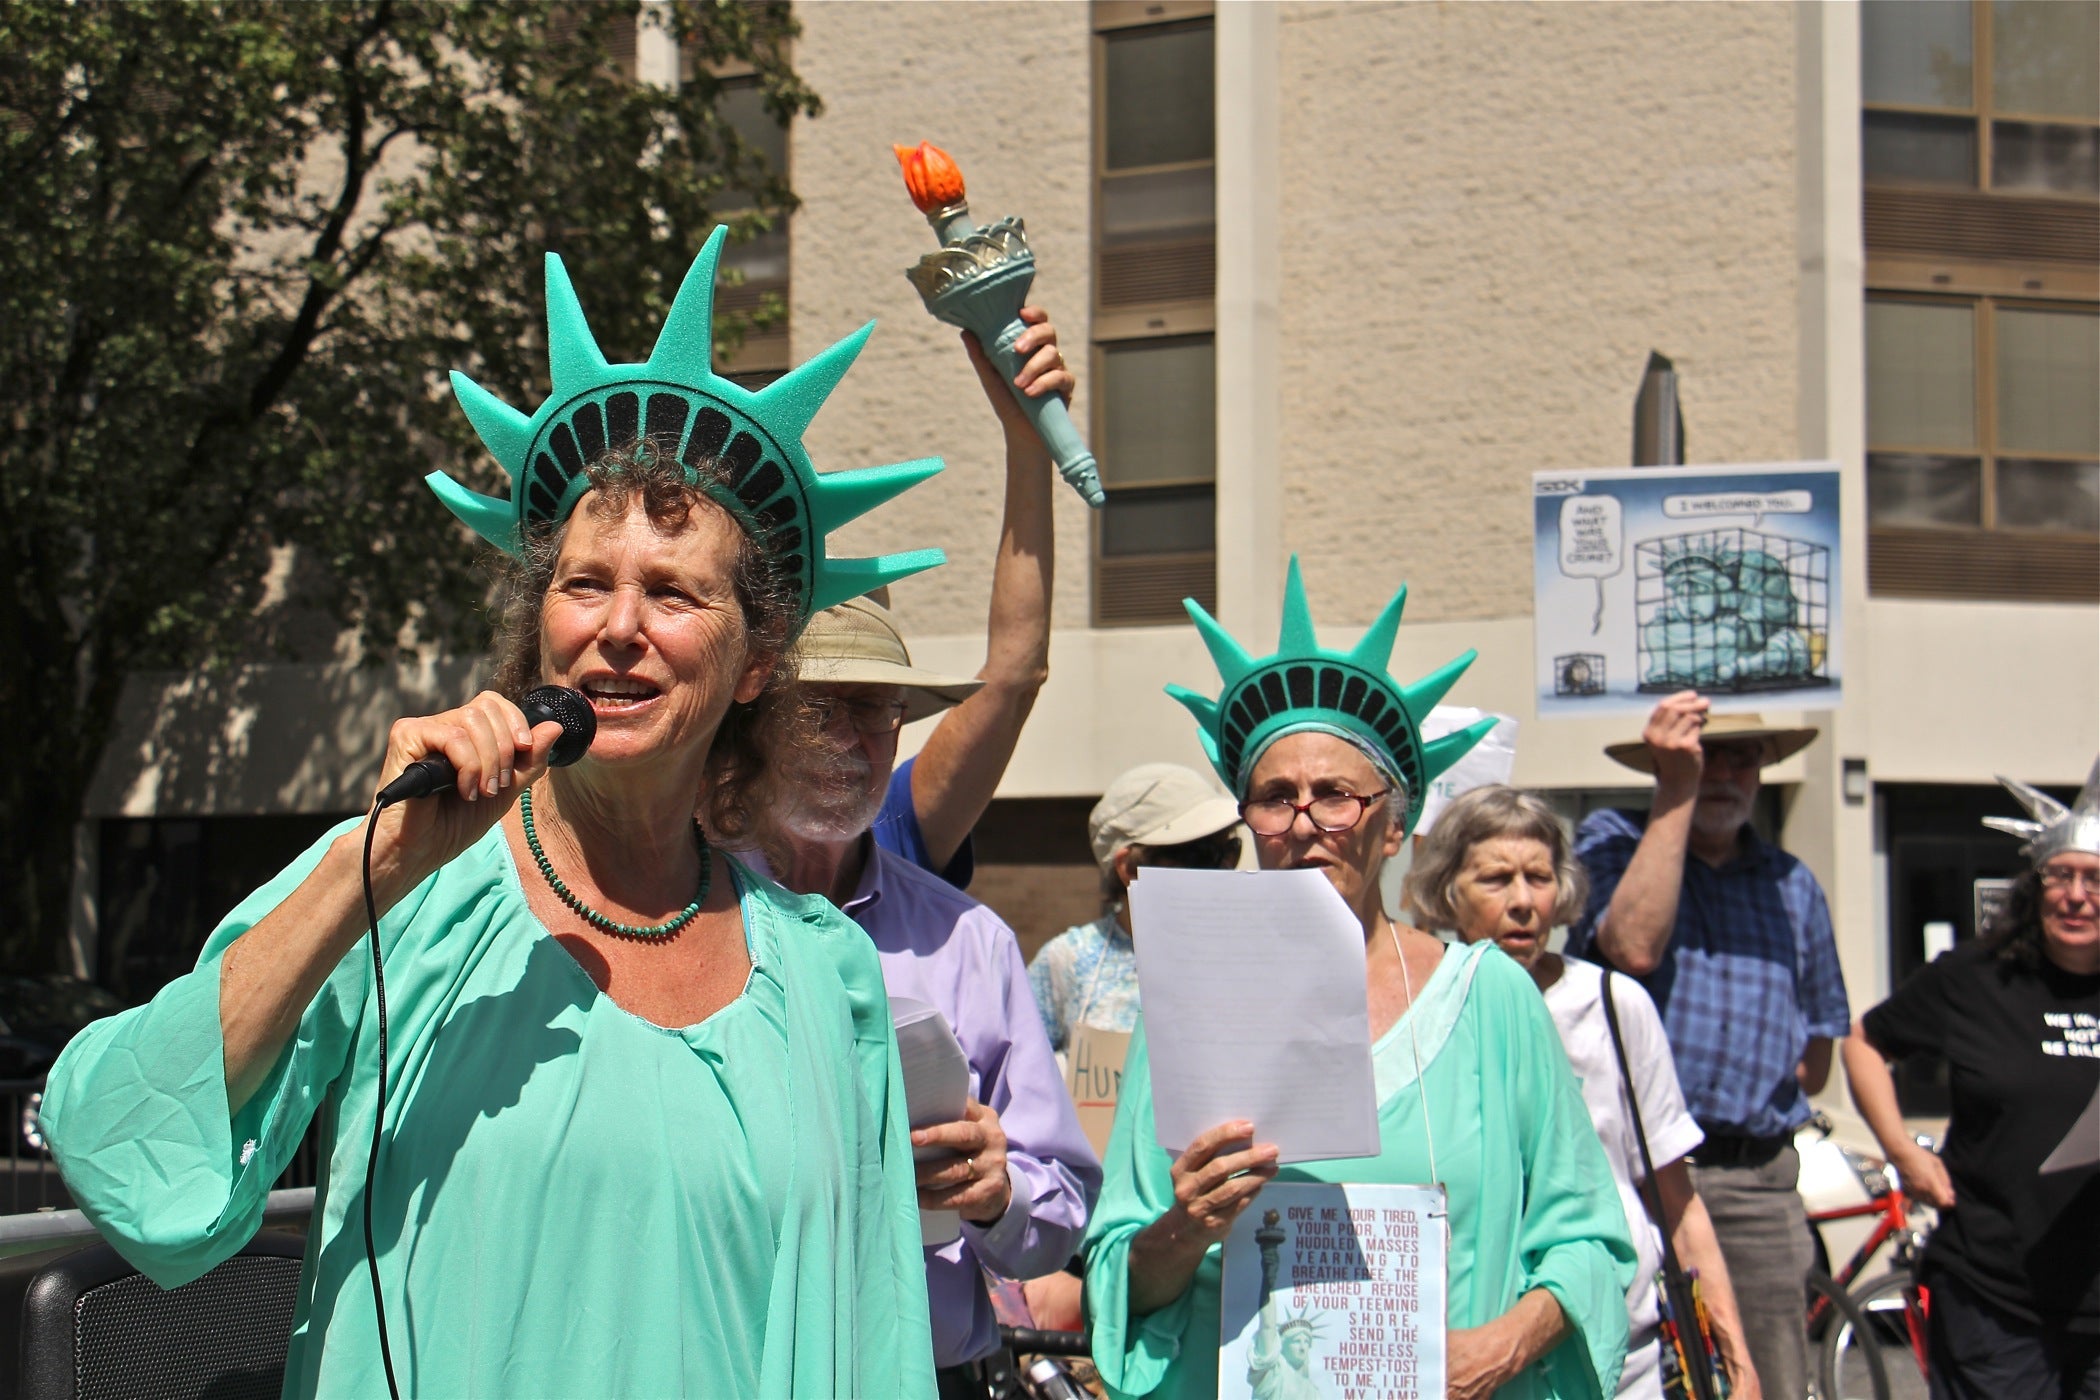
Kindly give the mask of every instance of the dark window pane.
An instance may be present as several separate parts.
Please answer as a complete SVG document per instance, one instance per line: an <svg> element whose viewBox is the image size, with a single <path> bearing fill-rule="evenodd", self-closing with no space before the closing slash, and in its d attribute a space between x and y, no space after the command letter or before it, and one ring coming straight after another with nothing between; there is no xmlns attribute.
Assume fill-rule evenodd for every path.
<svg viewBox="0 0 2100 1400"><path fill-rule="evenodd" d="M729 123L744 143L763 161L766 173L776 176L785 175L788 165L788 131L786 126L765 109L763 90L756 79L729 79L722 84L717 100L717 110ZM752 203L750 197L740 190L726 189L715 198L714 207L723 212L746 208Z"/></svg>
<svg viewBox="0 0 2100 1400"><path fill-rule="evenodd" d="M1864 114L1863 173L1865 180L1967 186L1977 184L1976 122L1966 118L1950 118L1869 110Z"/></svg>
<svg viewBox="0 0 2100 1400"><path fill-rule="evenodd" d="M1114 343L1102 347L1103 434L1097 447L1103 482L1111 489L1153 483L1211 480L1215 472L1215 354L1210 336Z"/></svg>
<svg viewBox="0 0 2100 1400"><path fill-rule="evenodd" d="M1981 523L1981 462L1973 458L1950 458L1902 454L1870 454L1867 460L1869 522L1879 526L1976 525Z"/></svg>
<svg viewBox="0 0 2100 1400"><path fill-rule="evenodd" d="M730 242L725 248L718 267L721 272L736 271L741 273L747 285L785 283L789 272L789 243L786 229L777 227L742 243Z"/></svg>
<svg viewBox="0 0 2100 1400"><path fill-rule="evenodd" d="M1972 27L1969 0L1866 0L1860 11L1863 98L1870 103L1969 108L1972 101Z"/></svg>
<svg viewBox="0 0 2100 1400"><path fill-rule="evenodd" d="M1205 486L1110 492L1100 520L1101 553L1106 557L1207 552L1215 549L1214 488Z"/></svg>
<svg viewBox="0 0 2100 1400"><path fill-rule="evenodd" d="M1213 33L1208 23L1186 29L1138 30L1106 36L1105 79L1106 166L1112 170L1213 158Z"/></svg>
<svg viewBox="0 0 2100 1400"><path fill-rule="evenodd" d="M1184 170L1104 178L1101 187L1102 243L1107 247L1208 238L1215 228L1214 168L1208 166Z"/></svg>
<svg viewBox="0 0 2100 1400"><path fill-rule="evenodd" d="M2100 120L2100 7L2087 0L1996 0L1991 11L1992 37L1993 106L1999 111Z"/></svg>
<svg viewBox="0 0 2100 1400"><path fill-rule="evenodd" d="M1996 488L1999 525L2003 528L2070 531L2090 534L2100 532L2100 463L2078 463L2002 458L1997 461Z"/></svg>
<svg viewBox="0 0 2100 1400"><path fill-rule="evenodd" d="M1992 152L1992 184L1996 189L2086 195L2100 193L2100 128L2003 121L1993 123Z"/></svg>

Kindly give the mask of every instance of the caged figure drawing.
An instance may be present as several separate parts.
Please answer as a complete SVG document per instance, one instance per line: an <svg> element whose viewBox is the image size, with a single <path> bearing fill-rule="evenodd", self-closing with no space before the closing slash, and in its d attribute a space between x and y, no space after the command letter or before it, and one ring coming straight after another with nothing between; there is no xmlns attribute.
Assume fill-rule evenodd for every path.
<svg viewBox="0 0 2100 1400"><path fill-rule="evenodd" d="M1605 657L1599 653L1567 653L1555 656L1555 696L1560 697L1602 695L1606 690Z"/></svg>
<svg viewBox="0 0 2100 1400"><path fill-rule="evenodd" d="M1736 528L1685 534L1640 542L1636 548L1636 599L1642 692L1664 692L1686 687L1729 692L1828 686L1829 548L1779 535Z"/></svg>

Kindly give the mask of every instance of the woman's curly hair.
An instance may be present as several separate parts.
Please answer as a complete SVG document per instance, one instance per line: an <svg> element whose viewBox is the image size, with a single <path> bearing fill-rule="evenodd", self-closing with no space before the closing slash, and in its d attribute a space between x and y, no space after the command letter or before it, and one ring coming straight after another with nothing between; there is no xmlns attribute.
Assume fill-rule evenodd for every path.
<svg viewBox="0 0 2100 1400"><path fill-rule="evenodd" d="M1550 806L1533 794L1497 783L1469 790L1445 807L1418 849L1403 883L1402 905L1422 920L1425 929L1460 931L1464 919L1454 897L1456 881L1472 848L1482 842L1505 837L1528 838L1545 845L1552 857L1559 897L1550 917L1550 926L1571 925L1583 915L1588 897L1588 880L1563 826Z"/></svg>
<svg viewBox="0 0 2100 1400"><path fill-rule="evenodd" d="M2041 883L2039 870L2030 866L2013 879L2003 903L1986 922L1980 933L1985 944L1998 960L2032 971L2039 968L2044 954L2044 937L2041 925Z"/></svg>
<svg viewBox="0 0 2100 1400"><path fill-rule="evenodd" d="M600 519L620 519L638 502L655 528L664 535L678 532L694 512L718 514L737 522L737 552L731 575L751 652L772 658L762 693L753 702L733 702L717 732L709 756L705 791L696 794L696 812L712 837L736 848L768 844L762 816L777 809L770 790L788 761L815 750L819 736L797 680L793 642L801 620L795 590L773 556L703 486L691 481L674 451L644 439L600 454L585 469L590 485L578 508ZM500 580L492 657L495 689L515 702L544 680L540 640L542 612L568 525L567 519L528 530L521 555L507 563ZM695 469L712 473L726 493L726 471L718 461Z"/></svg>

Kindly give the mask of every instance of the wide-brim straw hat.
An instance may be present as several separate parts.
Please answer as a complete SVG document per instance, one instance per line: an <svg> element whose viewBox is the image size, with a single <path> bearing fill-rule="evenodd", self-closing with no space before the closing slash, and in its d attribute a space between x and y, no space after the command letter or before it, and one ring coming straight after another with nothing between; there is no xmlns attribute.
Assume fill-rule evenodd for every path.
<svg viewBox="0 0 2100 1400"><path fill-rule="evenodd" d="M1761 766L1774 764L1804 749L1818 737L1819 729L1812 727L1778 727L1767 724L1756 714L1724 714L1710 716L1701 734L1701 742L1762 740L1764 752ZM1643 739L1606 745L1605 754L1620 764L1646 774L1654 774L1654 755Z"/></svg>
<svg viewBox="0 0 2100 1400"><path fill-rule="evenodd" d="M941 674L914 666L892 613L864 596L816 613L796 646L798 678L805 683L894 685L904 688L905 724L956 705L982 687L982 680Z"/></svg>

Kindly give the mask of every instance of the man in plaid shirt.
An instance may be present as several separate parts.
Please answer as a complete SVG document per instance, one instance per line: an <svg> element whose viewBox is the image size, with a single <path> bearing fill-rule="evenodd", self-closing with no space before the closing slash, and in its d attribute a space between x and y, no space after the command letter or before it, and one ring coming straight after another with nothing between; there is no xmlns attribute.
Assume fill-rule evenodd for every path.
<svg viewBox="0 0 2100 1400"><path fill-rule="evenodd" d="M1582 822L1575 847L1592 884L1587 913L1569 938L1568 953L1604 962L1642 981L1663 1016L1680 1085L1706 1140L1690 1154L1695 1188L1708 1207L1735 1288L1753 1361L1768 1396L1798 1397L1807 1393L1809 1370L1803 1323L1812 1250L1796 1188L1799 1166L1791 1134L1812 1113L1808 1098L1828 1080L1833 1041L1849 1031L1850 1015L1824 894L1802 862L1760 838L1749 824L1763 767L1808 746L1817 730L1770 728L1751 716L1710 716L1707 699L1685 690L1659 703L1638 742L1608 746L1609 756L1657 779L1650 812L1598 811Z"/></svg>

